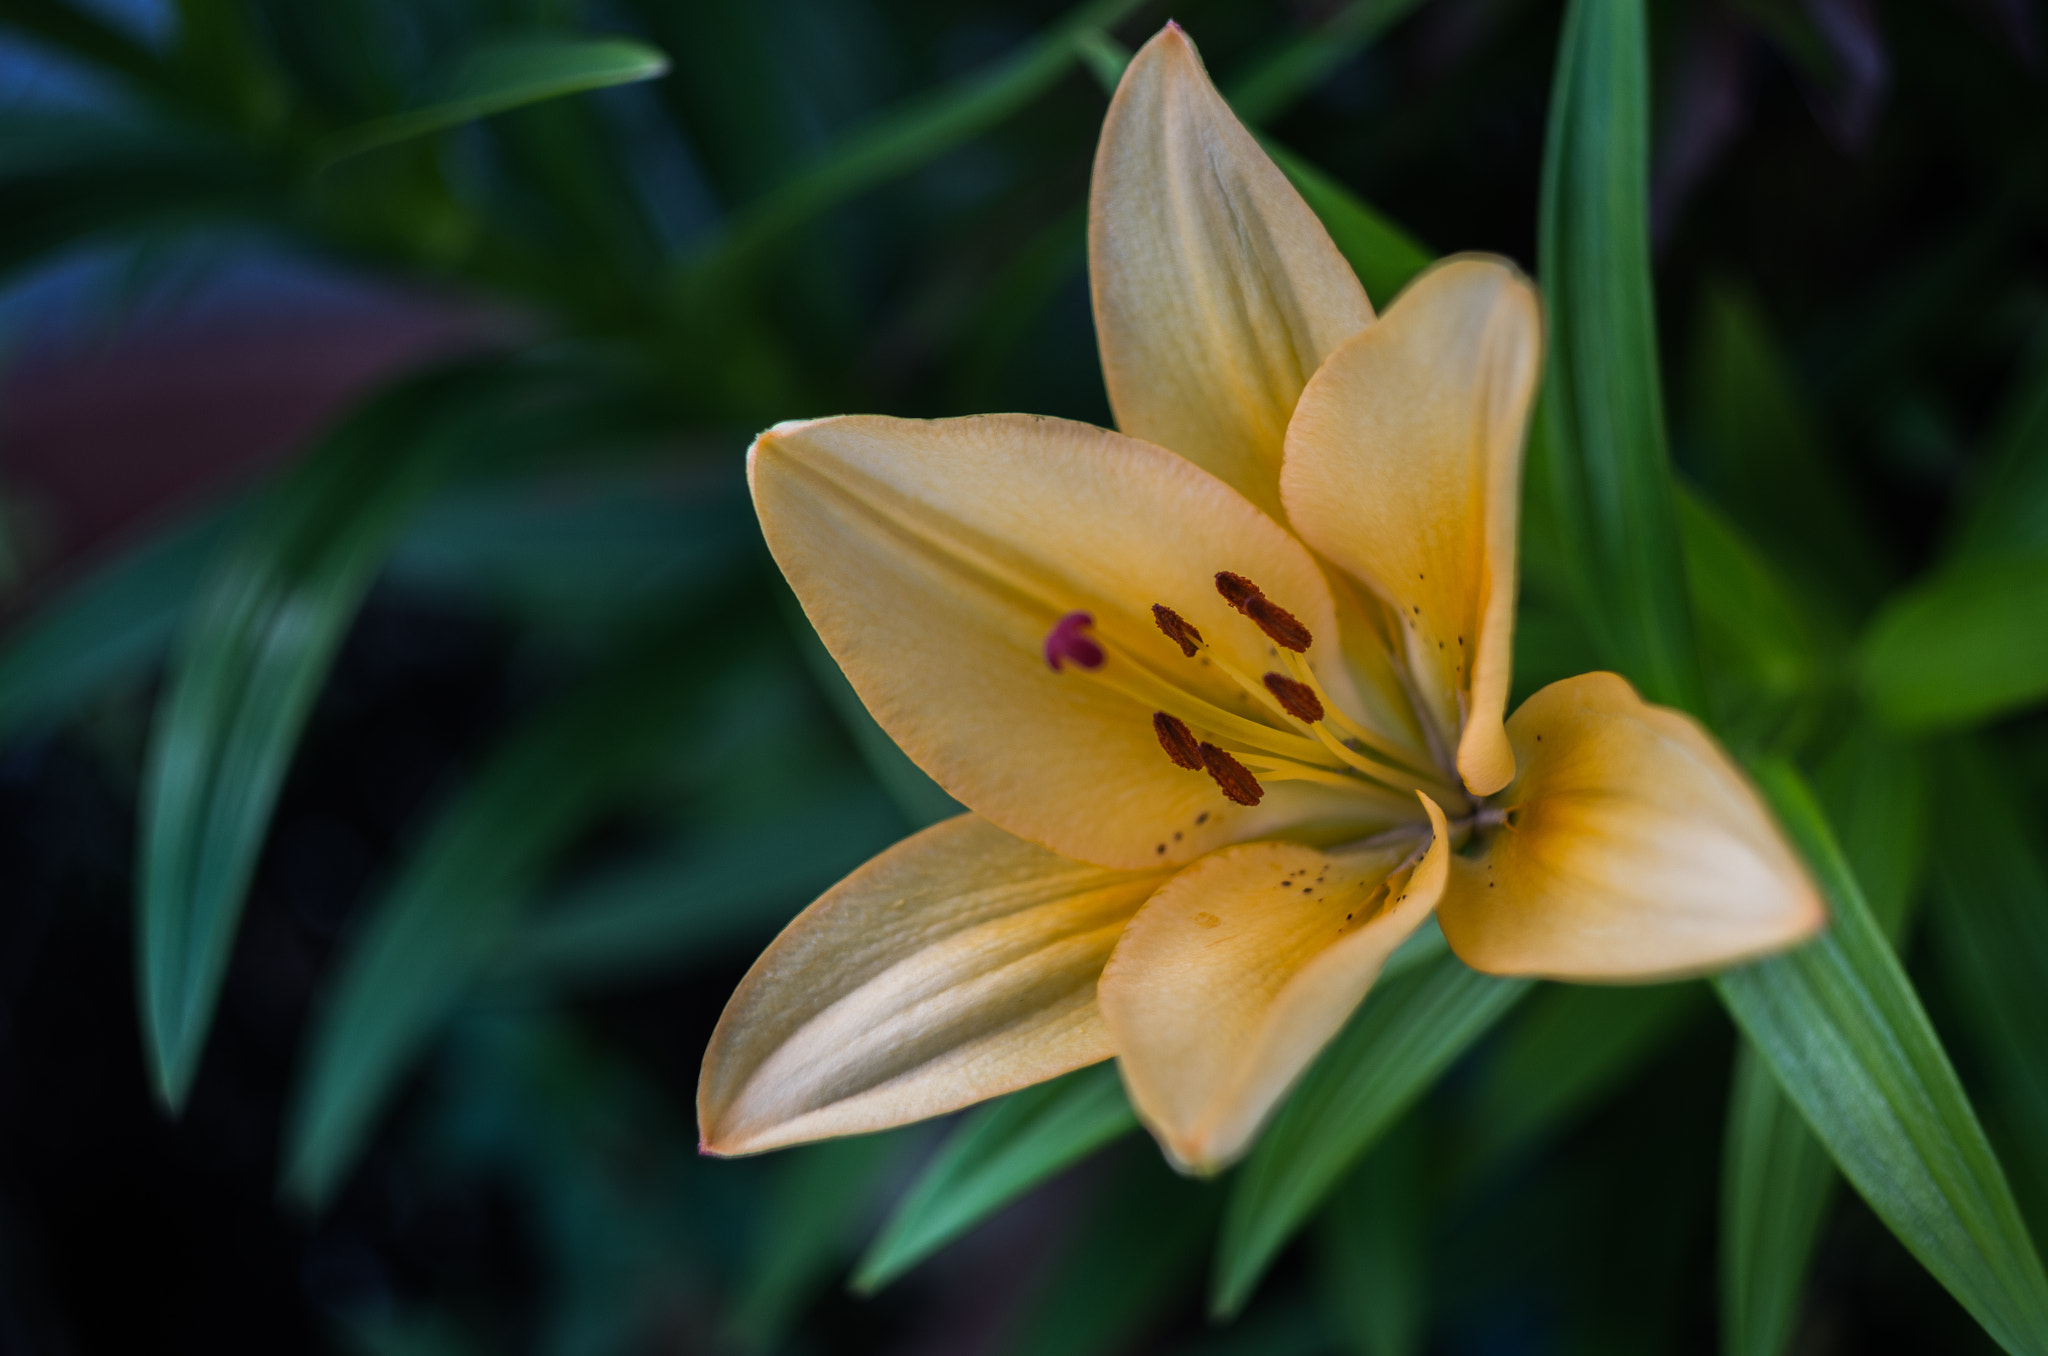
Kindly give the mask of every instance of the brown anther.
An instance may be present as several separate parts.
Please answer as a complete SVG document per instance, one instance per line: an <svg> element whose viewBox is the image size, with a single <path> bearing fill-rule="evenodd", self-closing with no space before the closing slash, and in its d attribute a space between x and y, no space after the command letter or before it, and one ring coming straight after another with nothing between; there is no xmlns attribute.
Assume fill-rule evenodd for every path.
<svg viewBox="0 0 2048 1356"><path fill-rule="evenodd" d="M1243 576L1226 570L1215 574L1215 585L1219 594L1235 608L1243 612L1250 601L1264 596L1259 587Z"/></svg>
<svg viewBox="0 0 2048 1356"><path fill-rule="evenodd" d="M1198 745L1202 764L1228 799L1241 805L1255 806L1263 799L1264 789L1252 774L1230 754L1211 743L1204 742Z"/></svg>
<svg viewBox="0 0 2048 1356"><path fill-rule="evenodd" d="M1295 652L1305 652L1312 643L1312 634L1307 627L1291 614L1261 595L1249 601L1243 609L1246 615L1277 645Z"/></svg>
<svg viewBox="0 0 2048 1356"><path fill-rule="evenodd" d="M1153 728L1160 744L1174 764L1186 770L1201 771L1205 767L1200 744L1189 727L1179 719L1165 712L1156 712L1152 719Z"/></svg>
<svg viewBox="0 0 2048 1356"><path fill-rule="evenodd" d="M1152 609L1156 624L1166 636L1180 646L1185 656L1193 657L1204 642L1200 631L1172 609L1162 605L1155 604Z"/></svg>
<svg viewBox="0 0 2048 1356"><path fill-rule="evenodd" d="M1276 673L1266 673L1262 681L1288 714L1305 723L1313 724L1324 719L1325 710L1314 689L1307 684Z"/></svg>

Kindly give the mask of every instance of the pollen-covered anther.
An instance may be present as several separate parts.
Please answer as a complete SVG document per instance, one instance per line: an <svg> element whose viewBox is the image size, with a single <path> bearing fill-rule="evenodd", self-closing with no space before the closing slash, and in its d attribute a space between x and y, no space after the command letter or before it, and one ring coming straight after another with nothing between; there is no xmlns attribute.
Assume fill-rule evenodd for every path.
<svg viewBox="0 0 2048 1356"><path fill-rule="evenodd" d="M1106 656L1102 646L1086 632L1094 625L1092 614L1076 610L1061 617L1048 632L1043 643L1043 653L1047 664L1055 672L1061 671L1065 663L1071 663L1084 670L1097 670L1104 664Z"/></svg>
<svg viewBox="0 0 2048 1356"><path fill-rule="evenodd" d="M1255 806L1263 799L1264 789L1249 770L1230 754L1211 743L1203 742L1198 746L1202 764L1227 798L1240 805Z"/></svg>
<svg viewBox="0 0 2048 1356"><path fill-rule="evenodd" d="M1264 684L1288 714L1305 723L1313 724L1322 720L1326 714L1322 703L1314 689L1307 684L1276 673L1267 673L1263 679Z"/></svg>
<svg viewBox="0 0 2048 1356"><path fill-rule="evenodd" d="M1200 743L1190 728L1181 720L1165 712L1156 712L1152 719L1153 728L1160 744L1172 762L1185 770L1202 771L1205 767Z"/></svg>
<svg viewBox="0 0 2048 1356"><path fill-rule="evenodd" d="M1235 608L1242 612L1251 600L1263 597L1262 589L1248 579L1231 571L1220 571L1213 578L1219 594Z"/></svg>
<svg viewBox="0 0 2048 1356"><path fill-rule="evenodd" d="M1249 601L1243 611L1277 645L1296 652L1305 652L1312 643L1313 637L1308 628L1290 613L1262 595Z"/></svg>
<svg viewBox="0 0 2048 1356"><path fill-rule="evenodd" d="M1186 657L1193 657L1204 642L1200 631L1172 609L1156 603L1152 609L1155 621L1161 631L1181 648Z"/></svg>

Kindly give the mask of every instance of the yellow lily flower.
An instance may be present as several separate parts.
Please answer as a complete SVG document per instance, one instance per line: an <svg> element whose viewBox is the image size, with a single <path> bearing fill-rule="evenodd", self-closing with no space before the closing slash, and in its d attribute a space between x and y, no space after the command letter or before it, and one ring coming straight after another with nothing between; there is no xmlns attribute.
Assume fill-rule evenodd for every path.
<svg viewBox="0 0 2048 1356"><path fill-rule="evenodd" d="M1090 261L1095 319L1118 432L1021 414L925 422L859 415L777 425L749 451L750 484L767 542L817 630L877 721L970 812L910 837L857 871L795 919L749 971L712 1037L699 1086L699 1121L708 1153L744 1153L905 1124L1115 1056L1135 1110L1183 1170L1210 1172L1241 1155L1282 1095L1363 998L1392 951L1434 912L1457 955L1486 972L1614 982L1698 973L1797 942L1825 922L1817 891L1751 787L1711 737L1685 715L1645 704L1619 676L1595 673L1550 685L1506 720L1522 447L1540 361L1541 314L1534 288L1504 260L1460 256L1421 275L1380 318L1318 220L1221 101L1183 32L1170 24L1134 57L1108 111L1091 186Z"/></svg>

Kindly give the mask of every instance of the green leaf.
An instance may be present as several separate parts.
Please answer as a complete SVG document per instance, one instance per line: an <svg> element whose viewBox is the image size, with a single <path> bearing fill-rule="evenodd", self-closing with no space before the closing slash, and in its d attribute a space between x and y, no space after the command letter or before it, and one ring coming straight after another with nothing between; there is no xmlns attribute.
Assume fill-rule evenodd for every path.
<svg viewBox="0 0 2048 1356"><path fill-rule="evenodd" d="M371 908L340 962L331 989L314 1017L284 1139L288 1192L317 1208L332 1195L396 1083L480 971L501 952L546 867L600 814L663 774L682 751L685 734L707 721L701 637L733 624L734 619L695 619L653 639L519 730L437 816L425 839ZM758 681L742 672L733 681Z"/></svg>
<svg viewBox="0 0 2048 1356"><path fill-rule="evenodd" d="M1878 614L1858 645L1855 664L1859 688L1874 712L1897 730L1924 732L1972 726L2038 703L2048 692L2048 549L2029 554L1977 557L1952 565L1895 597Z"/></svg>
<svg viewBox="0 0 2048 1356"><path fill-rule="evenodd" d="M2037 553L2048 549L2048 325L2038 325L2032 344L1997 419L1985 455L1985 470L1974 488L1970 509L1957 532L1951 559Z"/></svg>
<svg viewBox="0 0 2048 1356"><path fill-rule="evenodd" d="M1484 1175L1561 1129L1613 1091L1663 1049L1702 1012L1706 995L1697 983L1621 987L1549 985L1536 992L1488 1052L1466 1094L1464 1122L1471 1128L1467 1150L1474 1170Z"/></svg>
<svg viewBox="0 0 2048 1356"><path fill-rule="evenodd" d="M1082 34L1111 27L1136 8L1140 0L1091 0L987 70L881 116L828 149L811 166L747 208L731 225L713 250L693 264L693 278L703 281L752 260L795 228L855 194L931 160L1014 114L1060 79L1081 56L1075 40Z"/></svg>
<svg viewBox="0 0 2048 1356"><path fill-rule="evenodd" d="M777 1156L773 1165L774 1185L758 1217L763 1236L727 1317L726 1332L742 1350L780 1350L787 1334L853 1249L892 1160L900 1160L907 1139L900 1133L856 1136L803 1146Z"/></svg>
<svg viewBox="0 0 2048 1356"><path fill-rule="evenodd" d="M252 506L236 541L216 562L191 606L155 716L142 791L138 884L140 1004L147 1056L159 1094L173 1110L182 1105L198 1063L245 893L292 750L345 628L407 517L472 445L473 426L452 413L487 385L487 375L463 370L415 380L364 408Z"/></svg>
<svg viewBox="0 0 2048 1356"><path fill-rule="evenodd" d="M1138 1128L1113 1063L1105 1063L1012 1094L968 1114L897 1205L886 1225L861 1258L850 1284L857 1293L873 1294L1016 1198L1113 1140Z"/></svg>
<svg viewBox="0 0 2048 1356"><path fill-rule="evenodd" d="M1469 970L1446 950L1378 983L1354 1017L1311 1066L1236 1175L1226 1210L1212 1280L1211 1311L1222 1318L1238 1313L1277 1254L1361 1157L1446 1069L1530 989L1527 981L1495 979Z"/></svg>
<svg viewBox="0 0 2048 1356"><path fill-rule="evenodd" d="M369 151L539 102L583 92L658 78L669 69L666 55L644 43L627 39L557 38L510 39L478 47L460 62L439 94L425 105L369 121L335 134L322 144L314 158L323 166Z"/></svg>
<svg viewBox="0 0 2048 1356"><path fill-rule="evenodd" d="M1801 389L1798 376L1772 331L1760 304L1745 288L1718 281L1702 289L1688 367L1689 466L1712 499L1774 558L1795 567L1800 581L1823 589L1838 602L1865 608L1887 584L1890 570L1871 534L1853 482L1845 475Z"/></svg>
<svg viewBox="0 0 2048 1356"><path fill-rule="evenodd" d="M1170 1307L1194 1286L1221 1200L1220 1185L1175 1176L1152 1144L1134 1144L1114 1162L1111 1182L1100 1191L1075 1237L1065 1242L1046 1282L1032 1292L1011 1340L997 1348L1004 1356L1109 1356L1134 1349L1148 1326L1158 1326Z"/></svg>
<svg viewBox="0 0 2048 1356"><path fill-rule="evenodd" d="M1422 1113L1407 1115L1338 1187L1317 1221L1315 1274L1320 1299L1347 1351L1360 1356L1421 1356L1427 1335L1429 1203L1426 1190L1426 1118Z"/></svg>
<svg viewBox="0 0 2048 1356"><path fill-rule="evenodd" d="M1264 147L1321 221L1360 279L1375 306L1382 309L1432 260L1432 255L1401 228L1362 201L1340 182L1279 145L1265 140Z"/></svg>
<svg viewBox="0 0 2048 1356"><path fill-rule="evenodd" d="M1933 870L1937 904L1930 917L1930 931L1954 1007L1988 1077L2010 1142L2020 1146L2038 1180L2048 1183L2048 1063L2041 1057L2048 1044L2048 857L2043 856L2040 814L2024 814L2031 806L1983 740L1970 740L1942 749L1939 764L1939 852Z"/></svg>
<svg viewBox="0 0 2048 1356"><path fill-rule="evenodd" d="M240 504L214 507L181 521L102 565L33 608L0 650L0 740L32 721L53 719L113 684L139 676L160 658L205 574L224 543L240 528Z"/></svg>
<svg viewBox="0 0 2048 1356"><path fill-rule="evenodd" d="M1310 31L1281 40L1251 61L1245 73L1228 85L1226 96L1241 118L1253 125L1269 122L1322 84L1360 50L1419 6L1420 0L1354 0Z"/></svg>
<svg viewBox="0 0 2048 1356"><path fill-rule="evenodd" d="M1745 1046L1738 1054L1724 1144L1721 1211L1722 1349L1728 1356L1780 1356L1791 1340L1808 1269L1838 1178L1827 1153L1753 1049ZM1903 933L1924 865L1927 810L1924 770L1916 750L1864 728L1853 729L1820 770L1816 788L1830 819L1840 826L1841 847L1860 884L1866 885L1871 914L1895 948Z"/></svg>
<svg viewBox="0 0 2048 1356"><path fill-rule="evenodd" d="M1727 518L1696 494L1681 491L1678 502L1687 581L1696 616L1716 730L1730 742L1766 745L1784 741L1795 727L1802 701L1819 682L1824 667L1814 633L1791 591L1767 561Z"/></svg>
<svg viewBox="0 0 2048 1356"><path fill-rule="evenodd" d="M1787 763L1759 765L1758 780L1813 870L1832 908L1829 931L1796 951L1723 974L1714 981L1724 1004L1849 1181L1905 1245L2003 1347L2012 1352L2048 1353L2048 1285L2002 1169L1908 979L1885 941L1807 786Z"/></svg>
<svg viewBox="0 0 2048 1356"><path fill-rule="evenodd" d="M1643 0L1572 0L1565 15L1550 108L1539 221L1540 274L1548 310L1549 351L1538 417L1546 422L1545 458L1589 621L1613 663L1652 700L1704 713L1704 692L1693 644L1676 502L1671 480L1658 361L1648 233L1648 99Z"/></svg>
<svg viewBox="0 0 2048 1356"><path fill-rule="evenodd" d="M683 958L765 936L789 921L795 910L902 834L901 819L865 779L779 806L771 823L708 834L709 840L615 869L573 888L523 921L496 965L500 974L515 981L586 986L638 976Z"/></svg>
<svg viewBox="0 0 2048 1356"><path fill-rule="evenodd" d="M1792 1338L1810 1261L1838 1179L1833 1165L1795 1105L1779 1090L1771 1068L1747 1045L1738 1052L1724 1145L1719 1265L1723 1356L1781 1356Z"/></svg>

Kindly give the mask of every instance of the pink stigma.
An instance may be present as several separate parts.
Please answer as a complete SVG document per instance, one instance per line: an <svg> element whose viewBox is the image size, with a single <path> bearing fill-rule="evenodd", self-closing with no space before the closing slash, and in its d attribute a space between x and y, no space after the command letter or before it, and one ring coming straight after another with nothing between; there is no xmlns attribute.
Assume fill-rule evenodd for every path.
<svg viewBox="0 0 2048 1356"><path fill-rule="evenodd" d="M1084 670L1099 669L1105 661L1105 653L1100 644L1085 632L1094 624L1092 615L1081 610L1065 614L1047 633L1043 647L1044 656L1049 667L1057 673L1069 661Z"/></svg>

